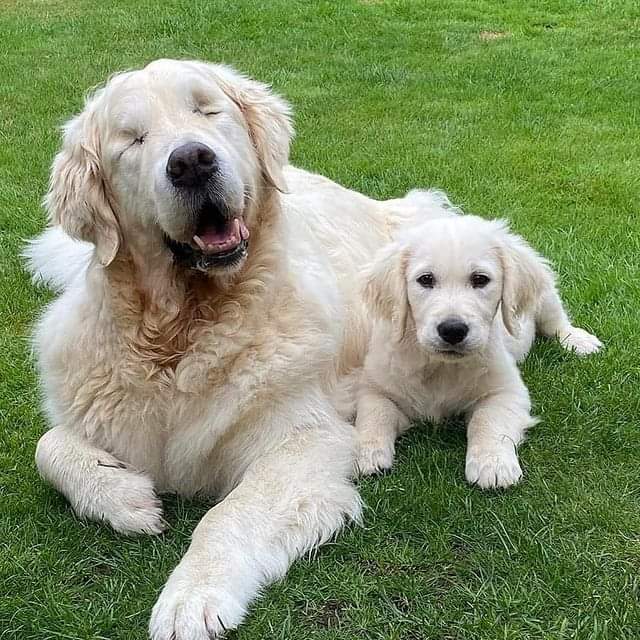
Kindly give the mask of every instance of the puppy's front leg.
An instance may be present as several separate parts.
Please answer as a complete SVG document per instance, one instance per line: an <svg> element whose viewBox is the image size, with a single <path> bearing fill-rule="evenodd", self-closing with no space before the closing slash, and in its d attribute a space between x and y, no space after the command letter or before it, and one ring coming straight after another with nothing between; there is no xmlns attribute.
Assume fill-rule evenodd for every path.
<svg viewBox="0 0 640 640"><path fill-rule="evenodd" d="M40 475L65 496L78 516L82 518L107 522L118 532L128 534L146 533L157 534L163 531L165 523L162 517L162 505L155 493L152 481L146 476L131 469L107 452L92 445L84 438L64 427L58 426L47 431L38 442L35 458Z"/></svg>
<svg viewBox="0 0 640 640"><path fill-rule="evenodd" d="M406 430L410 422L394 402L373 390L365 390L358 400L357 413L355 424L357 443L356 471L361 475L370 475L392 468L395 451L394 443L399 434Z"/></svg>
<svg viewBox="0 0 640 640"><path fill-rule="evenodd" d="M226 498L207 513L195 530L190 548L167 582L152 612L149 631L152 640L207 640L221 635L226 629L235 628L243 619L249 604L263 587L283 576L294 559L331 537L347 519L359 517L360 503L356 490L349 480L353 461L353 434L350 425L336 422L335 428L300 427L281 445L253 464L237 486Z"/></svg>
<svg viewBox="0 0 640 640"><path fill-rule="evenodd" d="M465 473L467 481L483 488L501 488L516 484L523 474L515 451L522 440L527 429L536 423L536 419L530 416L530 403L528 391L521 379L515 364L510 371L514 377L510 383L505 381L504 386L496 385L500 390L486 395L473 409L467 429L467 448Z"/></svg>

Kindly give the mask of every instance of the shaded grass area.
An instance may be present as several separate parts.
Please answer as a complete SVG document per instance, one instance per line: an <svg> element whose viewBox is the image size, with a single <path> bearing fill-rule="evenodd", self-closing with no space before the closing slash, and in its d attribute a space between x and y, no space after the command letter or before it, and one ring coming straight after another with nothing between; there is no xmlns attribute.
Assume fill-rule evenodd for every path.
<svg viewBox="0 0 640 640"><path fill-rule="evenodd" d="M308 559L298 562L285 580L269 589L234 638L345 639L637 638L640 634L639 576L640 562L639 404L640 360L636 343L640 297L639 139L640 9L635 2L558 0L535 3L486 1L346 2L77 2L5 2L0 9L0 354L0 640L98 639L129 640L144 638L149 611L166 577L188 545L190 532L209 505L166 498L170 531L160 538L122 538L104 527L78 522L62 498L38 479L32 460L36 441L45 428L28 341L30 326L49 294L31 287L16 257L23 239L44 226L39 203L58 141L57 126L81 107L83 92L117 70L139 66L156 57L187 57L223 61L272 84L295 104L297 135L292 161L376 197L394 196L416 186L438 186L470 212L510 218L514 227L557 264L563 295L577 322L600 336L608 347L601 356L579 361L552 343L539 343L523 368L540 422L521 451L525 482L508 492L483 493L464 484L464 435L460 423L414 429L401 442L394 474L361 482L367 508L364 528L352 528Z"/></svg>

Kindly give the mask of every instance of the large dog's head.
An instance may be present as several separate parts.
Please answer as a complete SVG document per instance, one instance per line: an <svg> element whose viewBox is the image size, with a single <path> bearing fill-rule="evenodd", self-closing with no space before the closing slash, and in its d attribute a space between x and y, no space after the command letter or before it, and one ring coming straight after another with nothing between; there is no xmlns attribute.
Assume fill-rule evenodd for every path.
<svg viewBox="0 0 640 640"><path fill-rule="evenodd" d="M84 110L65 126L63 146L55 159L45 204L51 220L73 237L94 243L100 263L108 266L125 245L140 252L171 251L178 264L210 274L227 274L240 268L249 252L251 230L258 224L258 209L269 190L285 188L282 171L288 160L289 145L293 134L289 106L264 85L241 76L226 67L197 62L157 60L143 69L116 75L87 100Z"/></svg>
<svg viewBox="0 0 640 640"><path fill-rule="evenodd" d="M402 237L381 251L370 269L365 288L365 297L380 316L392 322L396 339L402 340L410 331L422 349L434 357L448 361L483 352L488 342L496 314L500 311L504 326L515 337L519 331L519 318L524 314L533 313L543 289L549 286L553 276L545 261L519 237L510 233L504 221L488 221L478 217L463 215L430 221L417 228L405 231Z"/></svg>

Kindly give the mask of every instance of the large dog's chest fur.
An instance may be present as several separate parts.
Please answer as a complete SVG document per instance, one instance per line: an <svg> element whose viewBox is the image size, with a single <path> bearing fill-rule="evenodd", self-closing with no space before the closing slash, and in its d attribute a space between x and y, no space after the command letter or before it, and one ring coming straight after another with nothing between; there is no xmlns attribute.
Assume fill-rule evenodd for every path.
<svg viewBox="0 0 640 640"><path fill-rule="evenodd" d="M229 309L226 317L209 318L196 314L181 326L162 331L111 321L96 329L91 347L70 340L49 355L50 364L55 363L58 375L54 377L57 420L77 426L90 441L136 468L150 474L159 486L166 489L183 488L191 483L185 476L203 478L202 469L219 443L229 439L229 432L250 428L256 407L269 406L274 400L313 382L335 355L335 345L328 344L302 305L287 296L288 306L268 305L258 314Z"/></svg>

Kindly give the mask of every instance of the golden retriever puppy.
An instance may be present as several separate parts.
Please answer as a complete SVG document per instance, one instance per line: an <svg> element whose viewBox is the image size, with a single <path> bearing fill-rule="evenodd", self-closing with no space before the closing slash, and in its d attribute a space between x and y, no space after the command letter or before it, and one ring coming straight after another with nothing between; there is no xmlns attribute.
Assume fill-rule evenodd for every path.
<svg viewBox="0 0 640 640"><path fill-rule="evenodd" d="M363 296L378 319L373 327L358 394L356 427L359 443L358 466L361 473L368 474L392 467L395 439L419 416L436 421L452 414L465 414L468 421L467 431L466 480L483 488L506 487L517 482L523 474L515 451L527 429L537 421L530 414L530 399L516 363L528 353L536 334L558 338L563 347L581 354L595 353L602 345L596 337L571 325L555 287L554 276L546 261L519 237L509 232L503 221L489 221L473 216L460 216L428 222L405 233L379 252L367 276Z"/></svg>
<svg viewBox="0 0 640 640"><path fill-rule="evenodd" d="M190 548L165 585L151 616L150 635L155 640L201 640L238 625L261 588L282 576L294 559L332 536L348 519L359 517L360 501L351 479L354 457L353 428L339 416L335 402L345 321L356 294L356 272L390 237L390 230L422 208L441 209L437 194L414 192L404 200L377 202L287 164L292 131L289 106L266 87L224 67L197 62L158 60L143 69L116 75L88 99L82 112L65 126L62 148L54 160L46 205L53 226L29 246L27 253L34 276L62 292L41 317L34 339L50 428L37 445L36 462L41 475L63 493L79 516L105 522L121 533L158 533L165 527L158 493L206 494L219 500L196 527Z"/></svg>

